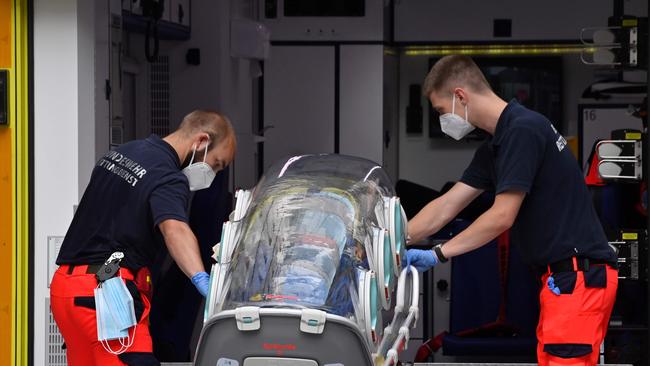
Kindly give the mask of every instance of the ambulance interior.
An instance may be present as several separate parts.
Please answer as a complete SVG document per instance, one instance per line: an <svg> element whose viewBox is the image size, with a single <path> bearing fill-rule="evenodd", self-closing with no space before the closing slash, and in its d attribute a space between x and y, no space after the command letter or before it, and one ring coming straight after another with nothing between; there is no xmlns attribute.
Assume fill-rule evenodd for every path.
<svg viewBox="0 0 650 366"><path fill-rule="evenodd" d="M33 11L34 173L34 200L31 339L33 365L65 365L65 349L49 308L49 288L58 248L97 160L107 151L129 141L173 132L186 114L195 109L215 110L229 117L236 133L237 151L234 162L218 174L210 188L192 194L189 223L198 240L205 268L211 275L209 296L204 299L166 253L160 254L153 272L154 293L150 327L156 357L165 365L314 365L467 364L531 364L536 362L539 281L505 234L476 251L456 258L423 274L412 271L403 261L409 219L458 180L487 135L477 130L459 143L441 133L439 117L422 92L423 79L436 60L454 52L472 56L497 94L507 101L512 99L549 117L567 140L585 174L600 167L605 180L589 187L609 241L620 248L619 294L598 363L649 365L647 203L645 161L609 156L630 148L647 158L647 145L624 134L645 131L640 114L647 104L648 1L644 0L505 1L355 0L101 0L95 1L29 0ZM495 197L486 191L438 233L411 247L430 248L455 236L489 208ZM639 44L617 43L620 31L635 28ZM69 157L71 163L55 163L56 155ZM605 164L591 163L600 150Z"/></svg>

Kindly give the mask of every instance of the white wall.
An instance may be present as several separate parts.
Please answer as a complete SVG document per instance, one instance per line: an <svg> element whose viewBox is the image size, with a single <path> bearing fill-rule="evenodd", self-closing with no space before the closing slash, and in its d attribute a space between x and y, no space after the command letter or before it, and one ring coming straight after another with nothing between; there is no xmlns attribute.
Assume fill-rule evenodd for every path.
<svg viewBox="0 0 650 366"><path fill-rule="evenodd" d="M400 91L399 76L399 54L393 49L384 49L383 92L383 122L384 120L383 133L387 135L382 136L383 165L392 182L396 182L398 177L399 149L399 95ZM387 136L387 141L383 140Z"/></svg>
<svg viewBox="0 0 650 366"><path fill-rule="evenodd" d="M396 0L395 40L400 41L434 41L447 42L451 41L528 40L578 40L581 28L607 24L607 17L613 14L613 0L574 0L570 1L560 0L532 1L507 0L497 1L471 0L442 1L420 0ZM493 38L493 19L512 19L512 38ZM643 15L647 14L647 0L625 0L626 13L633 14L638 11Z"/></svg>
<svg viewBox="0 0 650 366"><path fill-rule="evenodd" d="M91 1L77 1L77 26L79 30L77 34L78 72L78 125L79 172L78 193L80 198L85 189L96 161L96 154L85 152L94 152L96 143L95 108L95 33L94 19L95 2Z"/></svg>
<svg viewBox="0 0 650 366"><path fill-rule="evenodd" d="M256 145L253 137L257 133L256 128L258 122L253 120L253 84L257 82L252 73L250 61L230 57L230 18L239 18L256 19L254 0L231 0L229 1L218 1L217 19L207 19L208 23L216 27L217 36L214 40L217 46L219 58L217 73L218 77L217 108L230 118L237 134L238 144L236 158L232 168L231 180L233 188L242 187L252 187L257 181L257 174Z"/></svg>
<svg viewBox="0 0 650 366"><path fill-rule="evenodd" d="M379 164L383 161L383 146L382 142L384 113L383 108L384 47L380 45L345 45L340 47L340 92L339 96L340 108L340 153L343 154L363 157Z"/></svg>
<svg viewBox="0 0 650 366"><path fill-rule="evenodd" d="M384 160L383 138L385 117L384 102L384 45L347 44L338 46L313 44L315 45L280 45L271 47L271 56L265 63L264 92L264 122L267 128L273 126L265 133L264 152L264 164L265 168L283 158L294 155L335 152L335 129L337 116L339 123L339 153L368 159L379 164ZM336 97L339 104L338 117L336 111ZM338 76L336 66L338 62L339 67Z"/></svg>
<svg viewBox="0 0 650 366"><path fill-rule="evenodd" d="M217 70L220 63L218 45L216 41L219 36L218 30L214 20L219 16L216 2L193 1L192 6L192 29L191 38L186 41L164 41L160 52L169 56L170 78L170 131L174 130L186 114L196 109L217 109L219 91L218 86L219 82ZM194 66L187 64L185 56L189 48L200 48L201 65ZM144 54L143 37L139 36L132 46L132 49L136 49L141 58Z"/></svg>
<svg viewBox="0 0 650 366"><path fill-rule="evenodd" d="M335 46L300 45L302 46L272 46L271 56L264 64L264 120L265 128L269 128L265 135L263 150L265 169L282 159L292 156L307 154L330 153L335 152L335 50Z"/></svg>
<svg viewBox="0 0 650 366"><path fill-rule="evenodd" d="M78 44L87 40L80 34L89 30L78 27L78 0L34 0L34 177L34 241L35 245L34 260L34 328L32 332L34 339L34 365L43 365L45 352L44 346L46 317L45 298L50 296L47 286L47 236L64 236L73 214L73 206L78 201L79 123L80 114L86 116L88 111L79 109L80 97L78 91L79 83L86 87L87 69L78 65Z"/></svg>

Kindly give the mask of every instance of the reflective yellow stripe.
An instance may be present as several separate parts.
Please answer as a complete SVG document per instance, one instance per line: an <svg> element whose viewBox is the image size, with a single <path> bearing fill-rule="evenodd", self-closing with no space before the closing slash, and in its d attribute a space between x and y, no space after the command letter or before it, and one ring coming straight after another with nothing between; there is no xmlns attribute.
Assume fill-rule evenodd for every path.
<svg viewBox="0 0 650 366"><path fill-rule="evenodd" d="M636 27L638 24L638 20L636 19L624 19L622 23L622 26L625 27Z"/></svg>
<svg viewBox="0 0 650 366"><path fill-rule="evenodd" d="M11 99L10 105L13 109L10 120L13 145L12 172L12 185L14 189L12 204L14 212L13 251L13 274L12 299L15 306L13 310L12 323L13 332L12 337L11 364L16 365L27 365L29 360L28 348L30 331L28 322L29 314L29 214L29 108L28 82L29 78L28 41L28 0L12 0L13 6L12 24L14 32L12 39L14 54L14 64Z"/></svg>
<svg viewBox="0 0 650 366"><path fill-rule="evenodd" d="M628 140L641 140L642 136L640 132L627 132L625 135L625 139Z"/></svg>
<svg viewBox="0 0 650 366"><path fill-rule="evenodd" d="M638 233L622 233L622 239L625 240L638 240Z"/></svg>

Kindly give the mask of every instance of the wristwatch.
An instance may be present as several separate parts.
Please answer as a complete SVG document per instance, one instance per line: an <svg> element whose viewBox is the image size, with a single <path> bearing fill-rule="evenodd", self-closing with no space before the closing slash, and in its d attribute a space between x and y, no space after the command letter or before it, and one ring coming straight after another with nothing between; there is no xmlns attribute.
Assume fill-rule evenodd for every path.
<svg viewBox="0 0 650 366"><path fill-rule="evenodd" d="M444 263L448 261L448 260L443 254L441 250L442 244L439 244L435 246L434 245L433 250L437 257L440 262L440 263Z"/></svg>

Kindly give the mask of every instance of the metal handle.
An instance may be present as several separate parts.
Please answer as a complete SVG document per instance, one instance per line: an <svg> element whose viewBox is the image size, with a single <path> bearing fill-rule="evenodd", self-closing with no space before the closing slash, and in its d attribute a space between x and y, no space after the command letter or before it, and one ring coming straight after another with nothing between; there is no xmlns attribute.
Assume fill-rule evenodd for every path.
<svg viewBox="0 0 650 366"><path fill-rule="evenodd" d="M637 140L602 140L597 143L596 147L596 151L598 155L599 159L607 159L630 160L637 160L641 155L641 141ZM611 144L615 145L624 144L634 144L634 155L600 155L600 147L606 144Z"/></svg>
<svg viewBox="0 0 650 366"><path fill-rule="evenodd" d="M583 44L588 45L596 45L605 47L606 46L616 46L616 45L620 46L620 43L615 42L609 43L601 43L589 42L585 40L584 35L585 31L607 30L619 30L623 28L619 26L615 27L586 27L581 29L580 34L580 40Z"/></svg>

